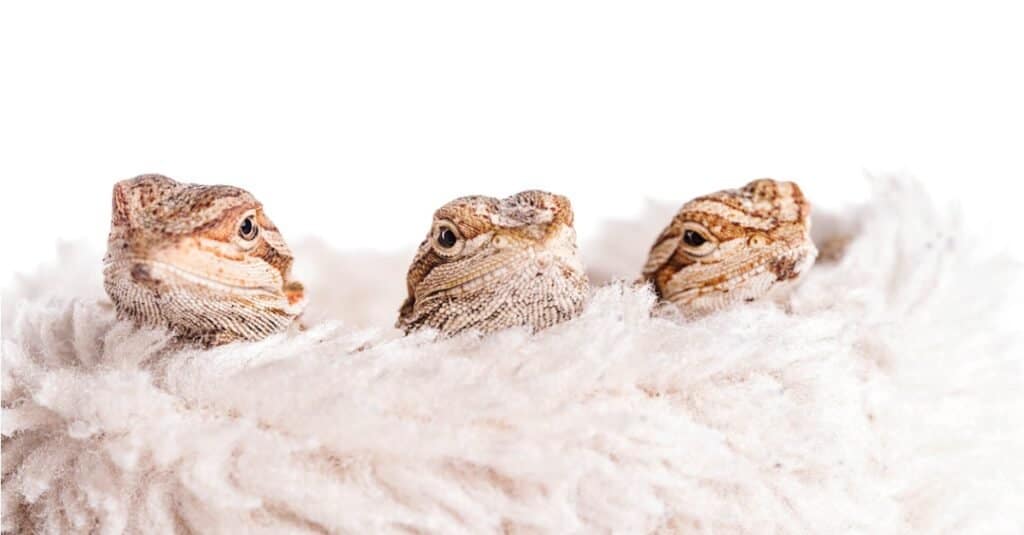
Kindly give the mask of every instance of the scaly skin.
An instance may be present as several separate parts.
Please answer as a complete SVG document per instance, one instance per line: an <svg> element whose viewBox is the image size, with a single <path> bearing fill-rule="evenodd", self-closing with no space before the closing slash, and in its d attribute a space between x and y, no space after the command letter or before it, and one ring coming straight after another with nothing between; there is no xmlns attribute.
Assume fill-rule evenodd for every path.
<svg viewBox="0 0 1024 535"><path fill-rule="evenodd" d="M726 190L699 197L685 204L655 242L643 271L643 279L652 284L659 298L676 305L686 318L698 317L727 307L739 302L749 302L764 296L774 289L793 282L813 264L817 251L810 237L810 207L796 183L763 179L754 181L739 189Z"/></svg>
<svg viewBox="0 0 1024 535"><path fill-rule="evenodd" d="M536 331L577 316L590 288L576 246L572 207L565 197L539 191L526 191L501 200L482 196L463 197L452 201L435 212L430 233L420 246L408 272L407 281L408 296L400 311L397 326L409 332L424 327L436 329L445 337L465 331L489 332L515 326L528 326Z"/></svg>
<svg viewBox="0 0 1024 535"><path fill-rule="evenodd" d="M302 285L290 278L292 254L275 226L265 214L260 203L246 191L232 186L212 186L180 183L161 175L143 175L114 185L112 219L104 270L105 288L121 318L133 320L140 325L166 327L175 332L179 340L210 346L241 340L257 340L286 329L301 312L305 304Z"/></svg>

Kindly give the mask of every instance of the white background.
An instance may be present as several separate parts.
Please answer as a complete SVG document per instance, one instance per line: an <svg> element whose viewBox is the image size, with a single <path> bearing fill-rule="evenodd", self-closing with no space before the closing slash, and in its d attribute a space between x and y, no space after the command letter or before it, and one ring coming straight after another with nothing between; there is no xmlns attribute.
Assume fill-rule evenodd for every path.
<svg viewBox="0 0 1024 535"><path fill-rule="evenodd" d="M56 239L87 239L102 248L108 228L110 185L142 172L160 172L182 180L240 185L254 192L290 240L314 233L343 248L409 249L426 234L433 209L455 196L474 193L503 196L529 187L569 194L576 208L579 233L584 243L602 218L636 216L647 197L676 201L764 176L797 180L819 208L860 201L868 191L865 175L904 172L920 178L940 200L959 202L976 232L1024 257L1017 234L1024 176L1024 18L1007 3L793 3L519 2L360 2L356 3L70 2L5 2L0 19L0 143L4 239L1 281L53 257Z"/></svg>

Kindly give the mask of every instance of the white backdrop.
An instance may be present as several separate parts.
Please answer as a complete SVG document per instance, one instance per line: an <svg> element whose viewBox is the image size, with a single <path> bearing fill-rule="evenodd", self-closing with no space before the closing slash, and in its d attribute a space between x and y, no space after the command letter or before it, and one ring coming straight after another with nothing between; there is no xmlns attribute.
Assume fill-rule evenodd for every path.
<svg viewBox="0 0 1024 535"><path fill-rule="evenodd" d="M581 239L585 242L602 218L636 216L647 197L676 201L762 176L795 179L818 206L830 207L861 199L868 191L864 175L906 171L927 183L938 198L958 201L980 234L1024 257L1013 226L1021 211L1024 135L1024 34L1011 4L972 2L961 7L893 2L683 5L673 2L361 2L357 3L67 2L6 2L1 13L0 178L3 182L4 281L52 256L56 239L87 239L102 247L107 231L111 183L144 172L160 172L182 180L236 184L251 189L289 239L316 233L338 247L392 249L412 246L427 232L431 211L454 196L475 193L503 196L528 187L568 194L574 200Z"/></svg>

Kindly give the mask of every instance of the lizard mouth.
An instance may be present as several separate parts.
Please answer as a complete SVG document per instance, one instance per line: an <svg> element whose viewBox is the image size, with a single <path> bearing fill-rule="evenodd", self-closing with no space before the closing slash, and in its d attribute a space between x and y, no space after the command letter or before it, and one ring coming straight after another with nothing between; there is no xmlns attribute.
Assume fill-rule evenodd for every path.
<svg viewBox="0 0 1024 535"><path fill-rule="evenodd" d="M684 287L664 296L665 300L685 305L718 294L717 300L723 303L743 301L750 302L765 296L773 291L776 287L800 278L813 263L818 251L812 245L778 255L765 256L747 268L741 279L729 285L730 280L720 277L696 280Z"/></svg>
<svg viewBox="0 0 1024 535"><path fill-rule="evenodd" d="M158 287L172 282L198 286L224 293L233 294L267 295L265 294L280 295L285 287L266 284L262 285L249 283L245 281L231 281L200 273L167 262L150 259L134 258L117 260L106 262L105 269L122 272L124 277L137 284L149 287Z"/></svg>

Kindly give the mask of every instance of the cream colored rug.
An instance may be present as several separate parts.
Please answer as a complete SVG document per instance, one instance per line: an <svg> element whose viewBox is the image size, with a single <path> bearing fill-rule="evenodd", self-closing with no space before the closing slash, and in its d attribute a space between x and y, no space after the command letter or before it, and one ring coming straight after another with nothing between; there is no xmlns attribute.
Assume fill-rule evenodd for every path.
<svg viewBox="0 0 1024 535"><path fill-rule="evenodd" d="M65 245L60 262L8 287L3 300L3 529L10 532L73 533L730 533L1024 533L1024 363L1019 266L976 250L970 230L948 211L934 206L914 183L879 182L873 202L844 214L815 213L816 240L826 253L788 300L756 303L689 323L651 316L652 294L611 279L633 279L671 207L653 206L644 221L610 223L601 238L580 248L599 286L582 317L534 336L514 329L483 339L468 336L435 343L424 335L403 337L391 327L404 293L404 266L413 254L336 253L314 242L297 246L298 274L311 295L306 332L206 351L168 351L162 332L138 331L115 320L101 289L100 252Z"/></svg>

